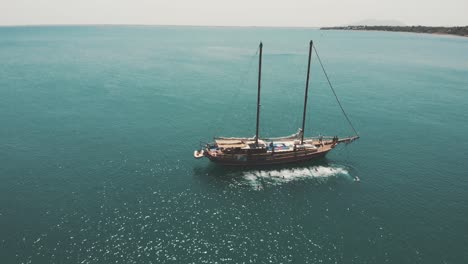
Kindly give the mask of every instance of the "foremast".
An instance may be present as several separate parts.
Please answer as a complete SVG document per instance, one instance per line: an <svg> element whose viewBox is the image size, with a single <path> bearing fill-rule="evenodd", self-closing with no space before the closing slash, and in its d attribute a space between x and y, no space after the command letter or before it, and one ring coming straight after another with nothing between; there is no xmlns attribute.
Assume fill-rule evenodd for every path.
<svg viewBox="0 0 468 264"><path fill-rule="evenodd" d="M304 105L303 116L301 132L301 144L304 144L304 138L305 126L307 107L308 96L309 80L310 74L311 58L313 45L313 41L311 40L309 44L309 49L308 64L307 73L306 84L304 100Z"/></svg>
<svg viewBox="0 0 468 264"><path fill-rule="evenodd" d="M262 42L260 42L259 49L259 61L258 80L258 84L257 103L256 124L256 130L255 141L255 145L258 146L259 132L259 125L260 109L261 103L260 105L260 100L261 82L261 78L262 58L262 50L263 46Z"/></svg>

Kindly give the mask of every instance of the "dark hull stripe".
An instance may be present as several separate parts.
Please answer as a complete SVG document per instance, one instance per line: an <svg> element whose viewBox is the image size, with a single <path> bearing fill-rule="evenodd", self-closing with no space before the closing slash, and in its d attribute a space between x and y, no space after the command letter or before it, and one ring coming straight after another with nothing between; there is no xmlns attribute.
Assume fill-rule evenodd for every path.
<svg viewBox="0 0 468 264"><path fill-rule="evenodd" d="M243 161L232 159L220 158L209 156L208 157L211 161L222 165L235 166L249 166L266 165L279 164L294 163L307 161L324 157L330 150L321 152L298 156L284 157L275 159L267 160L257 160Z"/></svg>

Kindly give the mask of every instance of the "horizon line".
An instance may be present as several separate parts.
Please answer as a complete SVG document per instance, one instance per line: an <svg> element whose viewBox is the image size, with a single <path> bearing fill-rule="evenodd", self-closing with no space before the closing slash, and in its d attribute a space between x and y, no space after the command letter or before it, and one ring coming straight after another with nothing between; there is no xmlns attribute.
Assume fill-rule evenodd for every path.
<svg viewBox="0 0 468 264"><path fill-rule="evenodd" d="M136 24L104 23L93 23L73 24L69 24L63 23L65 24L20 24L4 25L0 25L0 27L33 27L56 26L138 26L145 27L143 26L152 27L150 26L157 27L200 27L227 28L225 27L232 28L287 28L310 29L319 29L325 27L337 27L354 26L352 25L345 25L323 26L293 26L295 25L287 26L280 26L276 25L268 26L262 25L258 26L254 25L199 25L177 24ZM425 27L464 27L468 26L468 25L442 26L436 26L414 25L406 25L402 26L388 25L377 25L379 26L402 27L422 26ZM361 26L370 26L368 25L358 25Z"/></svg>
<svg viewBox="0 0 468 264"><path fill-rule="evenodd" d="M221 27L242 28L311 28L318 29L325 26L274 26L276 25L271 26L241 25L199 25L177 24L137 24L103 23L102 24L96 23L97 24L91 23L87 24L86 22L82 24L20 24L4 25L0 25L0 27L33 27L38 26L36 27L47 26L140 26L145 27L143 26L153 27L151 26L158 27Z"/></svg>

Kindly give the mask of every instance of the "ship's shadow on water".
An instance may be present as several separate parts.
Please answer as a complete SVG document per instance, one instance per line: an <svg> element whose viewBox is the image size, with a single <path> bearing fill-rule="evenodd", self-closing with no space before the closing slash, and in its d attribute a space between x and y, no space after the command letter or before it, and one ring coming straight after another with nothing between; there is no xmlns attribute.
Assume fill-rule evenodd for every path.
<svg viewBox="0 0 468 264"><path fill-rule="evenodd" d="M334 184L342 182L352 182L356 179L352 175L354 170L350 165L337 164L325 158L320 160L286 165L263 166L247 167L227 167L211 163L201 166L193 167L193 175L201 182L207 184L215 185L253 188L259 190L269 186L275 186L287 184L302 184L321 185L329 183Z"/></svg>

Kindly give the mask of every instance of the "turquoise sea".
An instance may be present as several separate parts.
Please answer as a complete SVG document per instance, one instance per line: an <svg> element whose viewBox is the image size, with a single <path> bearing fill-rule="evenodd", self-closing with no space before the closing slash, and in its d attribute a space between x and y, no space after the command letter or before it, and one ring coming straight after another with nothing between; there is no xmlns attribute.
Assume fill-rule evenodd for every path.
<svg viewBox="0 0 468 264"><path fill-rule="evenodd" d="M35 27L0 27L0 263L11 263L468 263L468 38L405 33L330 31L302 28L168 27L164 26L39 26ZM193 158L193 151L214 136L251 136L255 134L257 48L260 41L264 44L262 102L260 135L266 137L292 134L300 127L309 43L313 39L338 95L362 138L352 144L338 147L324 159L313 162L267 168L226 168ZM352 135L317 63L313 56L306 135Z"/></svg>

